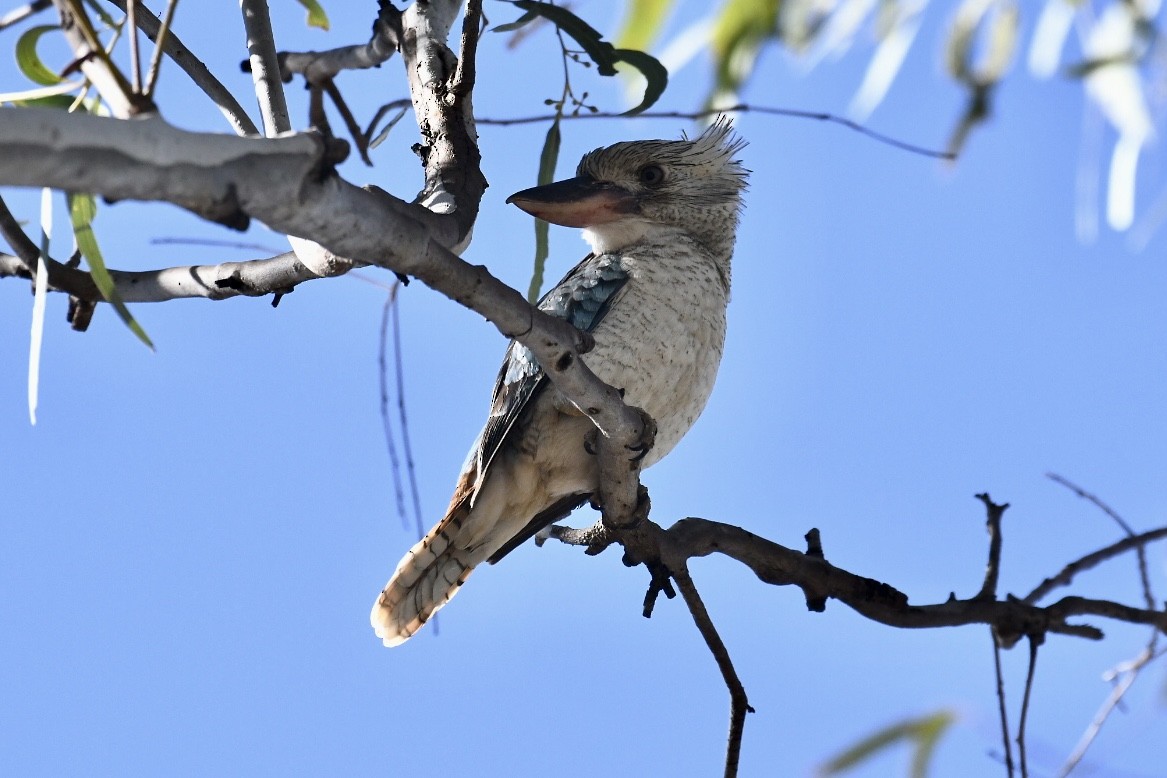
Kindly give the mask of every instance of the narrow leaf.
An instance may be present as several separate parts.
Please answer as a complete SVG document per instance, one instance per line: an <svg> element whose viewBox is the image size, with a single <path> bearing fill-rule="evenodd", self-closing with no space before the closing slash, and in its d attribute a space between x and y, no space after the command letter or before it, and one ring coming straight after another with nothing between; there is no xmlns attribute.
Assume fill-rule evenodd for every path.
<svg viewBox="0 0 1167 778"><path fill-rule="evenodd" d="M525 26L532 21L538 18L538 14L529 11L515 21L493 27L490 31L498 33L515 31Z"/></svg>
<svg viewBox="0 0 1167 778"><path fill-rule="evenodd" d="M112 306L129 329L150 349L154 350L153 343L140 325L130 313L116 288L106 267L91 226L96 213L96 202L92 195L70 193L68 197L70 215L77 246L88 263L92 278L105 300Z"/></svg>
<svg viewBox="0 0 1167 778"><path fill-rule="evenodd" d="M530 303L535 304L539 299L543 283L546 260L549 254L549 224L541 219L535 219L535 240L536 246L533 271L527 297ZM553 181L560 148L561 136L558 116L548 130L541 153L538 175L538 186L546 185Z"/></svg>
<svg viewBox="0 0 1167 778"><path fill-rule="evenodd" d="M35 106L57 108L68 110L76 101L76 96L68 93L75 92L81 88L82 84L75 82L62 82L54 85L14 92L0 93L0 103L11 103L16 106L21 107Z"/></svg>
<svg viewBox="0 0 1167 778"><path fill-rule="evenodd" d="M21 72L30 80L43 86L55 85L62 81L61 77L41 61L36 50L40 37L47 32L59 30L58 26L36 26L25 31L16 42L15 49L16 61Z"/></svg>
<svg viewBox="0 0 1167 778"><path fill-rule="evenodd" d="M875 732L819 767L818 774L824 776L833 776L855 767L895 745L904 742L914 745L911 774L912 778L922 778L926 776L931 756L940 738L956 719L952 711L942 710L920 718L901 721Z"/></svg>
<svg viewBox="0 0 1167 778"><path fill-rule="evenodd" d="M41 223L41 250L38 257L34 287L34 297L32 313L28 377L28 404L31 426L36 424L36 414L39 398L39 377L47 297L48 278L47 261L49 240L52 230L52 191L45 187L42 191L40 219Z"/></svg>
<svg viewBox="0 0 1167 778"><path fill-rule="evenodd" d="M736 95L747 78L753 71L753 67L762 45L766 42L777 38L779 0L726 0L714 23L710 41L710 49L714 56L716 79L713 91L707 102L736 100Z"/></svg>
<svg viewBox="0 0 1167 778"><path fill-rule="evenodd" d="M628 0L626 7L625 18L620 32L616 37L615 44L616 48L633 49L643 51L648 49L659 35L675 0Z"/></svg>
<svg viewBox="0 0 1167 778"><path fill-rule="evenodd" d="M597 66L597 70L601 75L612 76L616 74L615 48L609 43L602 40L600 33L575 14L565 8L536 0L515 0L514 5L529 12L534 13L548 20L578 43Z"/></svg>
<svg viewBox="0 0 1167 778"><path fill-rule="evenodd" d="M626 63L639 71L644 77L646 81L644 96L640 104L624 113L624 115L631 116L641 113L654 105L666 89L668 82L668 71L660 61L645 52L627 49L616 49L615 54L617 60Z"/></svg>
<svg viewBox="0 0 1167 778"><path fill-rule="evenodd" d="M327 31L330 27L330 23L326 13L320 3L316 0L297 0L297 2L307 10L307 22L308 26L318 28Z"/></svg>
<svg viewBox="0 0 1167 778"><path fill-rule="evenodd" d="M651 107L660 97L668 83L668 71L658 60L645 52L628 49L618 49L603 39L598 31L567 9L538 0L515 0L514 5L527 11L526 15L513 24L518 25L534 15L544 18L575 40L594 63L600 75L613 76L617 74L616 64L623 61L639 71L646 79L645 95L641 103L624 115L635 115ZM506 29L515 29L512 24ZM500 32L504 28L494 28Z"/></svg>

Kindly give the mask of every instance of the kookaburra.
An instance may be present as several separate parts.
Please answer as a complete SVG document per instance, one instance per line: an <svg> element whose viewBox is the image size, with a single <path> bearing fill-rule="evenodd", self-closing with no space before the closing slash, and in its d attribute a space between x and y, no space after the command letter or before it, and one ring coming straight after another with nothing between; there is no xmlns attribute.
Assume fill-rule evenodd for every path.
<svg viewBox="0 0 1167 778"><path fill-rule="evenodd" d="M734 156L745 144L732 133L729 121L720 120L695 139L621 142L584 155L574 178L517 192L506 201L554 224L581 228L593 251L540 300L539 308L593 334L596 346L583 359L602 381L624 391L625 402L644 409L657 423L655 442L642 463L647 468L670 452L696 421L712 391L723 350L735 234L748 172ZM372 608L371 625L387 647L403 643L454 596L478 564L498 561L514 548L589 499L598 490L598 467L584 440L594 425L553 386L528 349L512 340L494 387L490 414L467 459L444 518L404 556Z"/></svg>

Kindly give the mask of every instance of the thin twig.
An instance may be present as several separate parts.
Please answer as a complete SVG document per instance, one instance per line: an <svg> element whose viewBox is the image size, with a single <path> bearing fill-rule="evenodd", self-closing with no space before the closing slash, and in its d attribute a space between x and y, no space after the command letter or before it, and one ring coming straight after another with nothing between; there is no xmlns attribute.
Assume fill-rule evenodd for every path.
<svg viewBox="0 0 1167 778"><path fill-rule="evenodd" d="M1162 527L1126 538L1082 557L1068 564L1054 576L1045 579L1031 592L1022 599L1026 602L1035 603L1046 596L1055 588L1069 585L1077 574L1090 569L1101 563L1128 551L1141 549L1152 542L1167 538L1167 527ZM1153 602L1148 609L1155 609Z"/></svg>
<svg viewBox="0 0 1167 778"><path fill-rule="evenodd" d="M1072 491L1078 496L1088 501L1097 507L1116 522L1129 538L1135 535L1131 526L1112 508L1095 495L1086 491L1082 488L1065 478L1055 473L1047 473L1048 478ZM1141 545L1136 548L1138 569L1143 590L1144 600L1148 608L1155 609L1156 601L1152 591L1148 570L1145 547Z"/></svg>
<svg viewBox="0 0 1167 778"><path fill-rule="evenodd" d="M715 627L686 567L682 565L670 570L671 576L675 580L697 626L716 661L730 694L731 706L725 768L725 778L732 778L737 775L746 714L755 710L748 704L746 692L735 670L728 652Z"/></svg>
<svg viewBox="0 0 1167 778"><path fill-rule="evenodd" d="M380 391L379 406L386 446L390 461L390 466L398 515L404 529L408 529L409 525L405 507L404 490L401 474L400 461L389 408L390 398L388 384L388 369L387 360L391 311L396 305L398 284L394 284L387 295L382 310L378 356L379 387Z"/></svg>
<svg viewBox="0 0 1167 778"><path fill-rule="evenodd" d="M33 15L48 8L52 5L51 0L33 0L35 1L12 10L0 18L0 30L16 24Z"/></svg>
<svg viewBox="0 0 1167 778"><path fill-rule="evenodd" d="M166 8L155 41L155 46L153 50L144 88L146 95L152 96L155 90L167 39L176 9L178 0L168 0Z"/></svg>
<svg viewBox="0 0 1167 778"><path fill-rule="evenodd" d="M190 50L188 46L171 30L163 40L159 21L151 14L141 14L137 20L141 30L158 45L162 45L166 54L217 107L237 133L242 136L255 136L260 134L259 130L233 95ZM107 0L124 11L127 7L126 0Z"/></svg>
<svg viewBox="0 0 1167 778"><path fill-rule="evenodd" d="M131 88L135 94L142 94L142 73L138 37L138 26L136 21L138 0L128 0L126 15L131 64Z"/></svg>
<svg viewBox="0 0 1167 778"><path fill-rule="evenodd" d="M1001 657L1001 647L994 629L990 631L993 643L996 689L999 707L999 715L1002 733L1002 741L1004 748L1004 757L1008 778L1014 778L1014 766L1011 741L1008 725L1008 720Z"/></svg>
<svg viewBox="0 0 1167 778"><path fill-rule="evenodd" d="M405 397L404 380L404 372L401 341L401 329L399 319L399 307L394 305L392 311L392 328L396 393L398 400L397 405L406 465L406 472L411 491L416 530L419 538L424 535L424 529L419 488L417 479L409 428Z"/></svg>
<svg viewBox="0 0 1167 778"><path fill-rule="evenodd" d="M1043 641L1042 635L1028 635L1029 643L1029 657L1027 674L1022 703L1017 740L1021 774L1022 778L1028 778L1028 771L1026 741L1026 730L1029 707L1039 647Z"/></svg>
<svg viewBox="0 0 1167 778"><path fill-rule="evenodd" d="M915 154L953 162L959 156L953 152L935 150L902 141L870 129L852 120L829 113L790 109L737 104L729 107L689 112L679 111L649 111L637 114L636 118L681 119L695 120L723 113L753 113L809 119L837 124L884 144ZM554 121L555 114L507 118L479 118L475 121L480 125L506 126ZM563 119L598 119L627 118L624 114L607 112L564 114Z"/></svg>
<svg viewBox="0 0 1167 778"><path fill-rule="evenodd" d="M1149 645L1134 659L1114 670L1118 680L1105 701L1096 713L1091 723L1087 728L1076 747L1058 773L1059 778L1069 775L1079 764L1094 741L1111 713L1120 703L1126 693L1133 684L1141 670L1154 659L1164 655L1164 652L1156 652Z"/></svg>
<svg viewBox="0 0 1167 778"><path fill-rule="evenodd" d="M987 493L974 495L985 504L987 516L986 523L990 538L989 557L984 581L981 589L974 599L996 599L1000 572L1000 557L1002 545L1002 531L1001 524L1004 511L1009 507L1008 503L998 505L993 502Z"/></svg>
<svg viewBox="0 0 1167 778"><path fill-rule="evenodd" d="M40 255L40 250L24 231L19 222L9 209L2 196L0 196L0 234L13 250L30 279L34 279ZM46 263L52 261L45 257Z"/></svg>

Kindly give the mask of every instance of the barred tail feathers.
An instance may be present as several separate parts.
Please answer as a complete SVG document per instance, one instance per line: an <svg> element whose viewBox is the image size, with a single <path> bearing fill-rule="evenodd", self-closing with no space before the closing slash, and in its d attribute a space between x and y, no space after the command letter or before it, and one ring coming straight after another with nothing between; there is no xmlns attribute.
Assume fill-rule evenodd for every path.
<svg viewBox="0 0 1167 778"><path fill-rule="evenodd" d="M370 619L375 632L387 647L399 645L411 637L442 607L454 596L476 566L485 560L491 550L480 544L466 545L474 540L458 532L469 513L469 507L464 503L451 507L451 512L406 554L373 606Z"/></svg>

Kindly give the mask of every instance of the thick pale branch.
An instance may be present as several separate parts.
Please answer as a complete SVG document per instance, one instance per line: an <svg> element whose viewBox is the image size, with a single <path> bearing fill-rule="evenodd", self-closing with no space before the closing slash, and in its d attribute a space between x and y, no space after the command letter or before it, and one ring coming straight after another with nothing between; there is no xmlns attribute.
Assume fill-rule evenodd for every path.
<svg viewBox="0 0 1167 778"><path fill-rule="evenodd" d="M278 55L281 71L286 78L299 73L311 84L320 84L334 77L342 71L373 68L378 67L393 56L399 45L400 23L390 24L383 13L373 25L373 33L368 43L341 47L324 51L282 52Z"/></svg>
<svg viewBox="0 0 1167 778"><path fill-rule="evenodd" d="M438 212L448 214L456 221L462 236L468 236L477 218L479 204L487 183L481 172L479 151L474 130L471 96L464 86L473 83L474 64L472 60L476 47L464 41L462 48L469 60L461 64L445 43L461 4L455 0L432 0L415 3L399 17L402 31L399 43L422 141L418 152L424 162L426 183L417 201ZM382 17L389 25L396 17L389 4L382 2ZM469 24L463 35L477 35L477 27Z"/></svg>
<svg viewBox="0 0 1167 778"><path fill-rule="evenodd" d="M619 447L634 447L642 435L641 415L625 406L616 391L599 381L578 357L590 348L590 339L562 321L533 310L519 293L499 281L484 268L467 265L442 244L441 239L457 240L449 222L421 207L407 204L382 192L362 189L343 181L331 170L328 143L312 133L265 139L187 133L154 118L121 121L41 109L0 109L0 185L41 186L98 193L114 199L162 200L180 204L204 216L240 228L253 216L278 231L315 241L336 254L411 275L488 318L508 337L516 337L531 349L552 379Z"/></svg>

